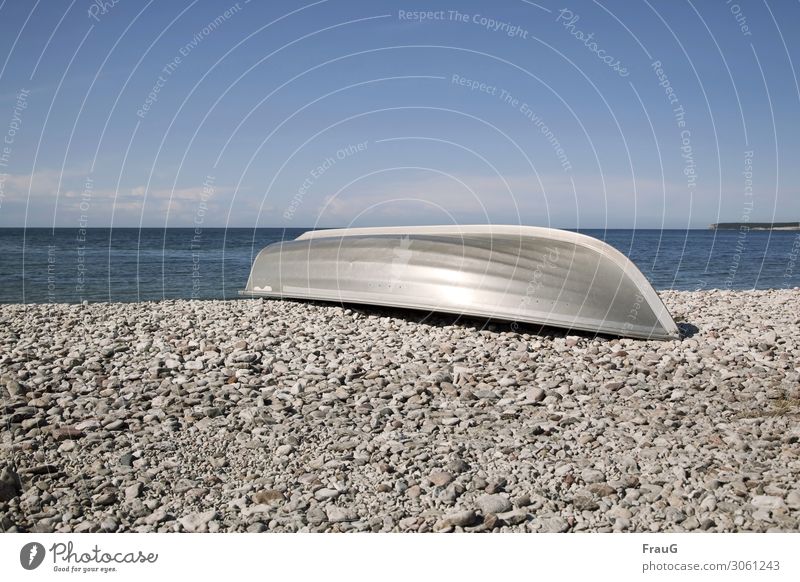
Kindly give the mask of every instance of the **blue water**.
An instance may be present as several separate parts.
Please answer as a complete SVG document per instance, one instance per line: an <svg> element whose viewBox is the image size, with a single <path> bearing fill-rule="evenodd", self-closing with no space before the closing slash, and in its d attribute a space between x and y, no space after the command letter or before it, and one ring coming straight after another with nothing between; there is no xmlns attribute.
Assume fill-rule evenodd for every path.
<svg viewBox="0 0 800 582"><path fill-rule="evenodd" d="M204 229L196 239L194 229L89 229L83 242L78 229L0 229L0 302L142 301L169 298L236 298L238 291L244 287L253 259L261 248L277 240L294 238L307 229ZM752 289L800 287L800 233L787 231L629 230L582 230L586 234L606 241L631 258L657 289Z"/></svg>

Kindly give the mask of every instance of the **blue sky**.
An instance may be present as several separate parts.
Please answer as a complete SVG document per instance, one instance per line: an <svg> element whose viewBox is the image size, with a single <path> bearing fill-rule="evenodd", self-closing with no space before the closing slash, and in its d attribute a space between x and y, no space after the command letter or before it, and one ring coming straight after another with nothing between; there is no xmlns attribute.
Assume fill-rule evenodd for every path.
<svg viewBox="0 0 800 582"><path fill-rule="evenodd" d="M0 226L285 226L289 227L461 223L512 223L573 228L705 228L710 222L800 220L798 42L791 26L800 21L800 2L709 1L495 2L134 2L27 2L6 0L0 12Z"/></svg>

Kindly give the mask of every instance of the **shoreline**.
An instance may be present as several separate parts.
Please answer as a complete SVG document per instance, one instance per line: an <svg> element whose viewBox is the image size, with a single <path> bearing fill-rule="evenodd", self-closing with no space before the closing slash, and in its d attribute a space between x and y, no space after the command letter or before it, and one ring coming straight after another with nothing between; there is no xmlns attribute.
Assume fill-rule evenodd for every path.
<svg viewBox="0 0 800 582"><path fill-rule="evenodd" d="M649 341L565 333L553 328L511 330L511 324L435 315L420 323L418 312L329 304L243 299L71 304L0 304L0 394L1 400L0 531L680 531L796 531L800 525L800 315L800 289L660 291L660 296L688 336L675 341Z"/></svg>

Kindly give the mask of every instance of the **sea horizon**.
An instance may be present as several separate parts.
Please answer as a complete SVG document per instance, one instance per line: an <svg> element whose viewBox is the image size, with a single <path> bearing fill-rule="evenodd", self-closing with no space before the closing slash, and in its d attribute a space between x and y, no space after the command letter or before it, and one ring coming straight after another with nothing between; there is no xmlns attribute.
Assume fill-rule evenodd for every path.
<svg viewBox="0 0 800 582"><path fill-rule="evenodd" d="M262 248L272 243L295 238L312 227L206 227L196 229L188 227L99 227L83 229L71 227L0 228L0 303L148 301L166 299L234 299L245 286L254 258ZM657 290L754 289L778 289L800 287L800 234L794 231L679 229L570 229L608 242L632 260Z"/></svg>

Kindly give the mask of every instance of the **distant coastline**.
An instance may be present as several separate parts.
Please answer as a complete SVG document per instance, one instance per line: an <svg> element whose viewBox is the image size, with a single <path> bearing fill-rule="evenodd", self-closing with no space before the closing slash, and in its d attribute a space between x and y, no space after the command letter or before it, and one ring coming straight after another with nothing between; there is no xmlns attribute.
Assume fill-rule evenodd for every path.
<svg viewBox="0 0 800 582"><path fill-rule="evenodd" d="M800 230L800 222L780 222L770 223L748 222L727 222L725 223L714 223L709 226L709 230L738 230L742 228L746 228L750 230Z"/></svg>

